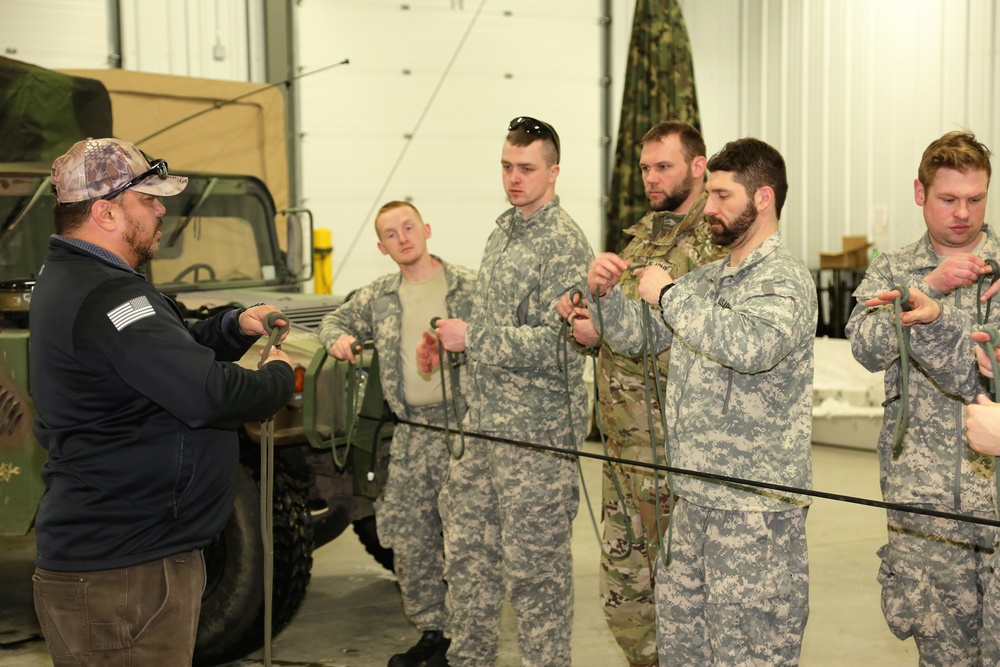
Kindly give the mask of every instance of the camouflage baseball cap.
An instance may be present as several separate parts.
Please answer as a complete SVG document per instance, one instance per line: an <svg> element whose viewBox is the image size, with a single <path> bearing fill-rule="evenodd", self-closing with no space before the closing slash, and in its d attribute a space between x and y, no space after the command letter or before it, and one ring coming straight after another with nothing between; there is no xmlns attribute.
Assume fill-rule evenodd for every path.
<svg viewBox="0 0 1000 667"><path fill-rule="evenodd" d="M66 153L55 160L52 167L52 180L58 203L69 203L101 198L128 189L155 196L172 196L180 193L187 184L188 178L168 175L165 161L155 160L151 164L140 150L129 142L112 138L89 138L74 144Z"/></svg>

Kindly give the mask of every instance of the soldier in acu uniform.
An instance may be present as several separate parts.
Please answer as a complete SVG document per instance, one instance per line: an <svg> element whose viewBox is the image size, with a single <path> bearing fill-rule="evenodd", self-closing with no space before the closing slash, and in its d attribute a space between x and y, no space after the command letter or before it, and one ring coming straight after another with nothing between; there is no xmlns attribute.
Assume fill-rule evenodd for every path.
<svg viewBox="0 0 1000 667"><path fill-rule="evenodd" d="M757 139L732 141L709 160L708 199L705 206L714 242L731 250L726 259L696 268L676 282L669 273L654 265L638 270L640 299L662 308L661 316L652 318L654 349L672 348L666 398L668 463L680 468L803 488L811 486L811 442L813 350L817 312L815 287L807 268L782 246L777 222L788 190L784 162L778 151ZM738 486L692 476L674 475L672 491L679 497L672 517L672 542L665 542L666 558L657 559L655 588L660 665L797 665L808 609L808 564L804 526L808 497ZM606 339L617 352L632 356L641 349L644 337L640 306L614 287L630 263L610 252L596 257L587 276L591 302L601 294Z"/></svg>
<svg viewBox="0 0 1000 667"><path fill-rule="evenodd" d="M925 148L914 184L915 201L922 209L927 231L916 243L877 256L854 294L859 299L846 328L855 358L870 371L885 371L886 406L878 446L882 495L887 502L993 519L994 460L969 448L963 426L963 407L980 389L969 337L977 321L977 281L991 270L984 259L1000 257L1000 239L984 222L991 170L989 150L967 131L945 134ZM993 636L984 630L984 599L996 586L990 571L996 536L993 527L893 510L887 511L888 542L879 550L883 613L891 631L901 639L914 636L922 665L955 667L1000 663ZM891 307L875 298L899 286L933 298L945 312L940 321L912 328L908 387L902 385L901 358ZM903 400L908 401L908 425L900 441L893 442ZM953 334L942 342L939 337L950 321Z"/></svg>
<svg viewBox="0 0 1000 667"><path fill-rule="evenodd" d="M660 547L657 514L661 515L660 528L666 528L670 494L661 476L647 468L605 463L602 489L604 533L600 577L601 598L607 622L632 667L657 665L654 566ZM725 252L712 242L703 212L707 195L703 188L706 164L705 145L700 133L685 122L673 121L655 124L643 137L639 165L651 211L625 232L634 238L620 255L629 262L662 265L676 279L697 266L721 258ZM662 447L663 434L653 368L644 374L644 360L614 353L608 345L601 345L597 376L601 423L610 456L634 461L665 464ZM559 314L572 318L574 339L581 345L593 345L600 339L585 303L574 309L568 294L560 301ZM626 272L619 283L627 299L638 300L636 277ZM657 355L659 379L665 384L670 352L668 348ZM654 414L652 434L649 425L650 411ZM621 498L614 480L620 483ZM629 526L634 537L630 543Z"/></svg>
<svg viewBox="0 0 1000 667"><path fill-rule="evenodd" d="M556 307L567 285L581 285L592 254L584 234L559 203L554 190L559 170L559 137L549 124L524 116L511 121L501 160L504 187L512 207L498 218L483 255L470 317L439 321L435 337L427 336L421 351L427 369L437 360L438 339L446 350L466 353L472 390L467 394L466 432L538 444L574 452L583 440L587 401L582 379L583 357L570 358L568 370L560 365L556 352L562 325ZM440 504L444 523L451 638L448 662L457 667L489 667L497 660L500 608L506 594L517 616L521 664L527 667L569 667L572 614L571 528L579 502L575 457L481 438L468 438L464 457L453 460ZM567 404L572 406L575 431L570 427Z"/></svg>
<svg viewBox="0 0 1000 667"><path fill-rule="evenodd" d="M373 339L380 361L380 379L386 399L395 414L409 421L436 425L455 424L463 415L454 415L453 401L443 402L440 374L418 372L414 350L433 317L467 317L471 310L475 271L444 263L426 250L431 230L412 204L395 200L384 205L375 218L379 250L398 264L399 272L385 275L359 290L352 299L324 317L318 336L333 357L355 363L354 342ZM437 500L447 474L449 455L446 439L440 432L400 423L395 429L391 445L389 471L384 492L376 502L377 529L381 543L394 549L395 569L407 617L423 632L419 642L405 653L392 656L388 667L413 667L443 664L448 647L444 573L444 548Z"/></svg>

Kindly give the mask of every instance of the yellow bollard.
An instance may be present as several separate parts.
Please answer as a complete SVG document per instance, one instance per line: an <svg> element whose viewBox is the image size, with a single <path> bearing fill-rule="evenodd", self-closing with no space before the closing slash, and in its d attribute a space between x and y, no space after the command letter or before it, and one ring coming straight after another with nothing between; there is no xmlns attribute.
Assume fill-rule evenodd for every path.
<svg viewBox="0 0 1000 667"><path fill-rule="evenodd" d="M313 232L313 243L315 290L315 294L332 294L332 239L331 230L324 228L316 228Z"/></svg>

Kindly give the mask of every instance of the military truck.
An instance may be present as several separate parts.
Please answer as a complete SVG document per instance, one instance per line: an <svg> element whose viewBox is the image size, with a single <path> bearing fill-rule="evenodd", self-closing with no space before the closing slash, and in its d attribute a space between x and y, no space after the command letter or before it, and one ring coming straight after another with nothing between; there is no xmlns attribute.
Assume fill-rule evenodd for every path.
<svg viewBox="0 0 1000 667"><path fill-rule="evenodd" d="M258 176L175 170L172 152L164 150L173 172L190 177L183 194L161 200L165 206L160 255L141 269L152 283L175 300L190 318L207 317L220 309L263 302L275 304L290 318L292 329L282 347L295 361L298 384L292 401L274 416L274 632L286 626L302 601L310 576L313 549L332 540L351 525L378 562L392 568L392 554L377 543L372 502L385 471L384 443L392 434L374 370L324 362L324 353L314 334L322 317L342 301L337 296L304 294L301 285L311 277L309 246L296 250L298 239L311 239L311 215L286 211L287 225L275 225L280 216L269 188ZM33 414L28 359L31 350L28 327L31 287L45 256L52 227L51 161L0 163L0 536L28 534L43 490L39 473L47 455L30 432ZM208 577L196 650L196 664L207 665L237 659L263 644L263 553L260 540L260 423L240 429L242 467L234 513L220 538L206 550ZM77 77L52 76L64 88L79 89ZM239 364L255 368L259 356L254 348ZM56 155L82 136L70 136ZM290 251L280 249L279 230L285 238ZM366 365L377 361L368 353Z"/></svg>

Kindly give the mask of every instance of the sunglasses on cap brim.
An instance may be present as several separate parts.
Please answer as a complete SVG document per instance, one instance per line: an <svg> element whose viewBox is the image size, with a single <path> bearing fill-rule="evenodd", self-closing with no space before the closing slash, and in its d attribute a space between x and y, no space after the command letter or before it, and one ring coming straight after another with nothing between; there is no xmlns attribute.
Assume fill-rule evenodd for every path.
<svg viewBox="0 0 1000 667"><path fill-rule="evenodd" d="M152 161L148 170L131 179L127 183L113 191L100 198L107 200L112 199L126 190L139 184L149 177L154 175L164 181L168 175L168 165L166 160L160 159Z"/></svg>

